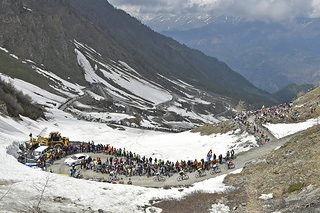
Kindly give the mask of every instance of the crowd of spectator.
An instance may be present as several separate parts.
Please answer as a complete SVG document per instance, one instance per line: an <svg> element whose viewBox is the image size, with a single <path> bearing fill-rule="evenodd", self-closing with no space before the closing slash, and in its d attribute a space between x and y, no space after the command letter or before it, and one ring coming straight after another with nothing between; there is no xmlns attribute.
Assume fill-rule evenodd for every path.
<svg viewBox="0 0 320 213"><path fill-rule="evenodd" d="M219 157L210 150L207 155L206 159L182 160L173 162L172 161L143 156L121 148L116 148L112 146L99 144L95 145L93 141L88 143L81 143L80 146L79 151L86 152L101 153L101 157L94 158L90 157L81 164L81 169L92 170L96 172L108 174L111 176L111 179L118 179L119 174L126 177L139 176L144 176L151 177L157 175L161 175L169 177L173 174L181 171L188 172L194 172L199 169L204 170L209 170L218 163L222 164L226 162L228 159L235 158L234 150L228 151L224 157L220 153Z"/></svg>

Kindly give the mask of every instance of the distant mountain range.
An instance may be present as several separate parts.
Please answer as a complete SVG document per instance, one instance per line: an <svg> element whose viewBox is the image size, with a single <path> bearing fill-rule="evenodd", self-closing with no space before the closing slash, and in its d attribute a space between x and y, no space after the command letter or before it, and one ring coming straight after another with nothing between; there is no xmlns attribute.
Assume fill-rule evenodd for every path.
<svg viewBox="0 0 320 213"><path fill-rule="evenodd" d="M320 19L315 19L301 18L281 23L276 23L257 21L248 21L242 18L226 16L219 16L215 17L207 15L193 17L189 16L183 17L177 16L163 17L161 16L142 21L153 29L193 48L203 51L205 54L216 57L225 62L257 86L270 92L275 92L291 83L304 84L304 83L317 84L320 79L320 60L317 59L320 52Z"/></svg>
<svg viewBox="0 0 320 213"><path fill-rule="evenodd" d="M43 103L48 106L59 106L64 110L70 110L79 114L77 110L92 110L125 113L136 119L124 119L127 123L134 122L138 125L155 126L166 128L171 128L174 123L180 122L185 126L208 122L215 122L219 116L231 111L233 107L240 99L246 101L247 105L255 106L277 103L276 99L266 92L257 88L239 74L230 69L226 64L214 58L180 44L172 39L156 33L124 12L116 9L104 0L57 0L47 1L25 0L10 1L0 0L0 17L0 72L12 78L20 79L49 92L47 96L54 97ZM44 97L46 93L42 91L40 96Z"/></svg>
<svg viewBox="0 0 320 213"><path fill-rule="evenodd" d="M289 85L280 90L273 94L281 103L288 102L298 98L299 95L302 95L306 93L313 88L314 88L314 86L310 84L296 85L298 84L289 84Z"/></svg>

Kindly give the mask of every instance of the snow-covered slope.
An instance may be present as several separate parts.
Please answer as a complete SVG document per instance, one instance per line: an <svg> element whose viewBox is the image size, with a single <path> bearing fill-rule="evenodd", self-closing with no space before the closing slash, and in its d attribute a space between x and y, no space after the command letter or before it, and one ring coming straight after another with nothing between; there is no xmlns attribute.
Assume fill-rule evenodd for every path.
<svg viewBox="0 0 320 213"><path fill-rule="evenodd" d="M172 99L170 93L157 85L149 83L148 81L144 80L142 76L124 62L114 62L110 60L108 64L101 62L94 58L94 55L99 56L101 55L95 51L91 48L88 48L87 46L75 41L76 48L75 51L76 52L79 65L82 66L85 72L85 79L90 83L101 83L107 88L107 92L113 96L122 99L126 101L135 100L139 103L148 102L145 104L159 104L168 101ZM95 72L98 70L103 73L103 77L101 77ZM92 60L94 64L95 70L91 65L88 59ZM80 49L85 52L83 54Z"/></svg>
<svg viewBox="0 0 320 213"><path fill-rule="evenodd" d="M189 160L205 158L209 149L218 154L225 154L227 150L233 149L238 153L257 146L255 138L245 133L241 134L237 131L221 134L215 134L208 136L202 136L197 133L192 133L188 131L179 133L167 133L155 131L149 131L128 127L121 131L110 127L101 122L90 122L75 116L75 112L88 117L117 121L125 119L131 119L135 117L126 113L81 111L73 108L72 113L59 109L59 105L75 97L82 97L87 93L94 99L104 98L94 92L88 91L82 86L66 81L43 69L35 68L38 73L50 77L53 87L57 86L57 90L61 95L54 94L24 81L1 75L4 80L13 83L17 88L30 96L33 100L46 106L47 112L47 120L41 120L35 121L25 117L17 120L1 115L0 122L0 212L19 212L27 210L33 211L41 196L41 191L45 189L42 200L39 207L49 212L78 212L91 210L96 211L101 210L113 212L144 212L146 207L151 205L149 201L161 199L178 199L195 192L201 191L209 193L222 192L230 188L223 184L224 175L197 183L190 187L186 188L158 189L124 185L93 182L76 179L32 169L21 164L12 156L17 150L17 144L28 140L29 133L38 134L44 130L48 133L52 131L59 131L64 135L75 141L95 141L95 143L110 144L118 148L125 148L142 156L172 160ZM208 106L208 101L195 98L190 94L186 97L182 98L175 95L170 106L163 102L160 107L183 107L184 101L196 101ZM308 127L307 123L317 124L314 120L303 124L291 124L290 129L300 130ZM272 130L272 125L266 126L275 134L284 132L287 127L278 125ZM176 80L175 83L186 89L193 87L184 82ZM211 211L215 212L215 208L222 209L221 205L213 203ZM146 103L142 98L141 106ZM286 136L287 132L278 137ZM119 107L124 102L118 102ZM75 102L76 106L82 103ZM124 66L122 62L118 62Z"/></svg>
<svg viewBox="0 0 320 213"><path fill-rule="evenodd" d="M272 124L268 123L264 125L265 127L269 129L269 130L275 137L279 139L296 133L307 129L311 127L319 124L319 120L320 118L311 118L313 119L308 119L307 121L296 123L284 123Z"/></svg>
<svg viewBox="0 0 320 213"><path fill-rule="evenodd" d="M146 78L124 61L116 61L104 58L101 54L89 46L78 41L73 41L75 55L79 66L83 71L83 78L87 81L81 85L74 82L71 77L64 78L46 69L44 64L40 65L31 60L14 57L15 63L20 63L29 66L35 73L34 75L45 79L48 83L45 88L43 83L36 85L30 83L23 79L14 78L0 73L0 77L8 82L12 82L18 90L20 90L31 97L34 101L47 107L52 107L71 112L80 117L91 120L99 120L103 122L137 127L179 131L191 128L198 125L209 122L219 122L222 114L228 113L230 108L228 99L205 92L179 79L158 74L151 80ZM2 47L0 50L9 56L14 54ZM116 119L111 116L117 114ZM92 113L88 117L88 112Z"/></svg>
<svg viewBox="0 0 320 213"><path fill-rule="evenodd" d="M67 99L63 97L49 92L39 87L29 83L20 79L10 77L0 73L0 75L1 79L7 82L12 84L18 90L31 97L34 102L44 105L50 104L49 103L57 105L63 103Z"/></svg>
<svg viewBox="0 0 320 213"><path fill-rule="evenodd" d="M41 195L41 190L45 188L40 208L50 212L66 211L71 212L77 212L91 209L95 211L100 210L115 212L143 212L146 207L150 206L149 200L166 199L178 199L195 192L201 191L209 193L222 192L228 189L223 183L224 175L197 183L190 187L186 188L158 189L124 185L94 182L76 179L32 169L21 164L9 153L14 153L17 149L17 145L11 146L15 143L21 143L27 140L29 133L38 134L45 128L47 132L58 130L64 135L69 136L71 140L90 141L97 143L110 144L118 148L122 147L141 155L163 159L177 160L186 159L205 158L207 151L211 149L218 154L222 154L233 147L237 153L244 151L256 146L255 137L245 134L240 134L236 131L225 134L216 134L209 136L201 136L196 133L187 132L179 133L168 133L149 131L127 128L123 131L116 130L100 123L79 120L68 113L52 107L47 113L48 120L34 121L26 117L16 120L0 115L0 192L1 196L0 209L5 212L20 212L26 209L32 210L37 204ZM299 129L298 126L308 127L307 124L292 124L291 129ZM277 125L278 132L284 132L286 127ZM218 204L213 204L211 211L216 207L221 208ZM108 199L108 206L104 203Z"/></svg>
<svg viewBox="0 0 320 213"><path fill-rule="evenodd" d="M221 192L229 188L222 183L225 175L195 184L191 187L181 190L174 188L169 190L148 188L133 186L93 182L71 178L32 169L21 164L12 156L7 153L7 149L10 145L10 153L14 153L13 142L20 143L26 141L30 132L36 134L44 129L48 132L54 130L59 130L64 135L68 135L71 140L92 141L98 143L109 144L119 147L124 147L141 155L173 160L184 159L204 158L209 149L213 149L217 153L223 153L232 147L238 152L245 150L241 145L250 143L255 146L255 139L248 135L240 135L236 136L231 134L204 136L187 132L173 134L133 129L128 128L124 131L115 130L103 124L79 120L69 114L58 109L51 109L48 113L49 120L34 121L24 117L17 121L0 115L0 193L5 195L0 203L0 208L6 212L18 212L36 206L40 196L39 190L45 187L45 191L40 208L50 212L64 211L77 212L90 208L96 211L100 209L113 212L143 212L143 207L150 205L149 200L161 199L180 198L196 191L202 191L210 193ZM108 206L104 203L108 199Z"/></svg>

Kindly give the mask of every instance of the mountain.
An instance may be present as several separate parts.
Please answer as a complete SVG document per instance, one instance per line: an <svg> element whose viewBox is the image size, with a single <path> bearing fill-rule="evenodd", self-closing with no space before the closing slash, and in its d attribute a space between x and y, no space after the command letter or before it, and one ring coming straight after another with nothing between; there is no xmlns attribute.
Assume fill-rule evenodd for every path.
<svg viewBox="0 0 320 213"><path fill-rule="evenodd" d="M146 123L171 129L173 122L183 122L190 126L199 123L217 121L216 117L229 111L234 103L240 99L244 100L251 106L276 103L275 99L269 94L257 88L239 74L233 71L223 62L180 44L172 39L161 35L155 32L124 12L116 9L105 0L97 0L93 1L85 0L61 0L47 1L23 0L11 1L1 0L0 6L1 22L0 42L1 52L0 71L5 79L12 81L9 77L19 79L41 88L50 93L42 92L52 97L49 101L39 97L43 104L65 110L71 110L79 116L78 110L93 110L122 113L134 116L121 122L139 124Z"/></svg>
<svg viewBox="0 0 320 213"><path fill-rule="evenodd" d="M268 128L273 134L272 141L258 147L256 139L250 132L247 123L232 126L233 131L223 132L230 127L221 123L218 133L210 136L203 136L189 132L175 134L127 128L122 132L110 128L104 124L80 120L67 113L54 109L49 110L50 120L41 120L35 121L23 116L20 121L0 114L0 150L1 208L3 212L23 212L27 210L34 212L179 212L186 210L197 212L220 211L249 212L319 212L319 165L319 126L316 118L320 115L318 103L320 88L317 88L293 102L293 109L285 112L291 115L297 115L295 123L282 123L259 126L259 135ZM61 159L56 159L51 165L47 164L49 172L45 172L38 168L30 168L18 162L16 158L21 152L30 132L35 133L48 133L53 130L57 130L74 141L90 141L94 140L95 144L107 144L115 148L121 147L136 154L154 159L168 159L173 162L182 159L201 159L210 148L216 153L225 154L227 150L232 148L236 150L237 157L234 161L236 169L227 169L226 163L219 165L222 173L216 174L206 171L207 175L201 178L196 178L197 171L186 172L189 176L188 180L178 181L178 175L176 171L163 182L156 182L146 174L127 177L123 174L118 174L127 183L130 177L134 186L126 186L117 181L112 183L100 182L109 180L108 176L90 170L77 168L83 176L88 174L87 179L83 180L66 177L70 167L62 164L71 154ZM24 92L35 90L41 96L45 91L18 79L10 79L18 87L25 87ZM276 106L270 110L262 109L265 113L249 113L260 118L269 112L274 115L279 116ZM111 157L101 152L91 152L89 156L102 158ZM314 118L306 122L301 122L310 116ZM247 131L242 132L241 127ZM297 132L305 130L302 134ZM16 60L15 56L9 56ZM309 110L314 107L315 111ZM114 156L119 157L117 152Z"/></svg>
<svg viewBox="0 0 320 213"><path fill-rule="evenodd" d="M319 67L320 63L317 57L319 55L320 37L320 19L314 18L300 18L280 23L246 20L238 17L224 16L207 16L187 17L181 17L173 16L166 19L162 16L143 21L146 24L157 31L191 47L202 51L206 54L216 57L225 62L255 85L270 92L274 92L292 83L302 84L306 83L315 84L319 81L320 77Z"/></svg>
<svg viewBox="0 0 320 213"><path fill-rule="evenodd" d="M314 87L313 85L309 84L298 85L296 84L291 84L285 87L273 94L281 103L288 102L289 102L295 99L299 94L303 93L303 94L305 93Z"/></svg>

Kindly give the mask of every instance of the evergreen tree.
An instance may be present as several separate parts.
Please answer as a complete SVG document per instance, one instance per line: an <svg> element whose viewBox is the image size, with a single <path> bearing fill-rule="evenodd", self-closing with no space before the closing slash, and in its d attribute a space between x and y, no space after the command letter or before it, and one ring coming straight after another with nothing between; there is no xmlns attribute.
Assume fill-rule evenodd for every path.
<svg viewBox="0 0 320 213"><path fill-rule="evenodd" d="M238 105L237 103L236 110L237 112L241 112L246 110L246 105L245 101L241 100L239 100Z"/></svg>

